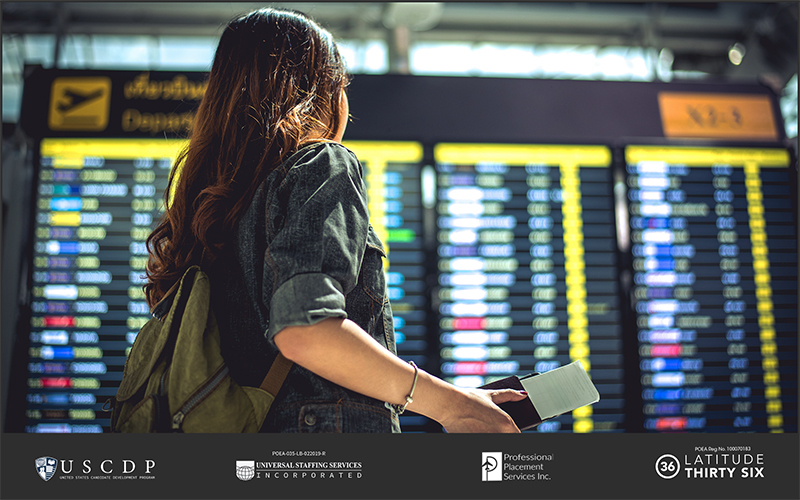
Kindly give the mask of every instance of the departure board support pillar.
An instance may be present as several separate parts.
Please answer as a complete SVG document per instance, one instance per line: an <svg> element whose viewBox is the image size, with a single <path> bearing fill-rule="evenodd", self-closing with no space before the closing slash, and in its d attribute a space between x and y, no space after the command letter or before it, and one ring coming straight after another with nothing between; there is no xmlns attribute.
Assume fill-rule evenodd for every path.
<svg viewBox="0 0 800 500"><path fill-rule="evenodd" d="M386 162L381 159L370 162L368 171L365 174L365 178L368 188L367 194L368 202L368 209L371 223L376 233L383 243L388 255L389 246L385 243L388 241L388 234L385 223L384 194L385 184L384 177L386 166Z"/></svg>
<svg viewBox="0 0 800 500"><path fill-rule="evenodd" d="M745 161L744 168L753 262L760 339L767 414L767 426L771 432L782 432L782 426L780 380L778 369L777 347L775 341L773 306L765 225L759 165L753 161Z"/></svg>
<svg viewBox="0 0 800 500"><path fill-rule="evenodd" d="M579 170L579 166L572 162L560 164L562 195L563 233L564 246L568 334L570 348L569 353L571 361L579 360L586 371L590 374L588 322L587 316L585 264L584 263L583 226ZM574 432L592 432L592 406L585 406L573 411L574 425Z"/></svg>

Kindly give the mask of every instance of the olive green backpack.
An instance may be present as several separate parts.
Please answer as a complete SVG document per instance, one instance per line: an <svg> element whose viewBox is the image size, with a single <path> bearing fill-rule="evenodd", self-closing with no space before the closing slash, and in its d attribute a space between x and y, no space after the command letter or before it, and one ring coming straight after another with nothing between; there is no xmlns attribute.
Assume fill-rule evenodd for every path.
<svg viewBox="0 0 800 500"><path fill-rule="evenodd" d="M208 276L197 266L191 266L153 310L153 317L142 328L136 338L124 367L123 378L115 397L110 399L112 432L198 432L221 433L258 432L292 364L289 360L279 354L259 388L238 385L231 377L220 351L220 332L210 304L211 289Z"/></svg>

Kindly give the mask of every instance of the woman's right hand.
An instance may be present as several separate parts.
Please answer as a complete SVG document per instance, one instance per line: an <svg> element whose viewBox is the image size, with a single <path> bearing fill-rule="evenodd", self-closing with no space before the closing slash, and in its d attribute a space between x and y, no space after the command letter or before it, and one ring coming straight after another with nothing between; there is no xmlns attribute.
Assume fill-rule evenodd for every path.
<svg viewBox="0 0 800 500"><path fill-rule="evenodd" d="M462 395L458 404L452 408L449 416L440 422L448 433L519 433L520 431L510 416L497 406L500 403L511 401L519 401L528 396L523 392L510 389L494 390L472 389L457 389Z"/></svg>

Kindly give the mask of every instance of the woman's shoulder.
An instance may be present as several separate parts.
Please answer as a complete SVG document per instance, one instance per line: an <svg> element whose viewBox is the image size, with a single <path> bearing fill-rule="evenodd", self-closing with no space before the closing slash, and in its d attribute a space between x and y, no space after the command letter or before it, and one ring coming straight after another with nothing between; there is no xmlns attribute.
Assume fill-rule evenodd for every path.
<svg viewBox="0 0 800 500"><path fill-rule="evenodd" d="M329 156L333 158L340 158L346 160L357 161L357 157L350 149L338 142L327 140L315 140L317 141L308 142L302 145L289 159L293 163L297 163L301 160L310 160L316 158Z"/></svg>
<svg viewBox="0 0 800 500"><path fill-rule="evenodd" d="M354 175L362 176L361 166L355 154L341 143L333 141L316 141L304 145L288 158L284 164L287 171L300 169L305 170L309 169L320 170L330 175L334 173L346 171Z"/></svg>

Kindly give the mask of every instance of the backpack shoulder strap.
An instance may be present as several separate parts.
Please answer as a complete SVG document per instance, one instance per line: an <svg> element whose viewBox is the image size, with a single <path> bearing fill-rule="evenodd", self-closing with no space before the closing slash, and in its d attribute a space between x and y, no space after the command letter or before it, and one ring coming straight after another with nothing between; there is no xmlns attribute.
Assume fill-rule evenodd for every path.
<svg viewBox="0 0 800 500"><path fill-rule="evenodd" d="M261 390L262 389L276 397L278 393L293 364L294 363L285 357L279 352L260 386Z"/></svg>

